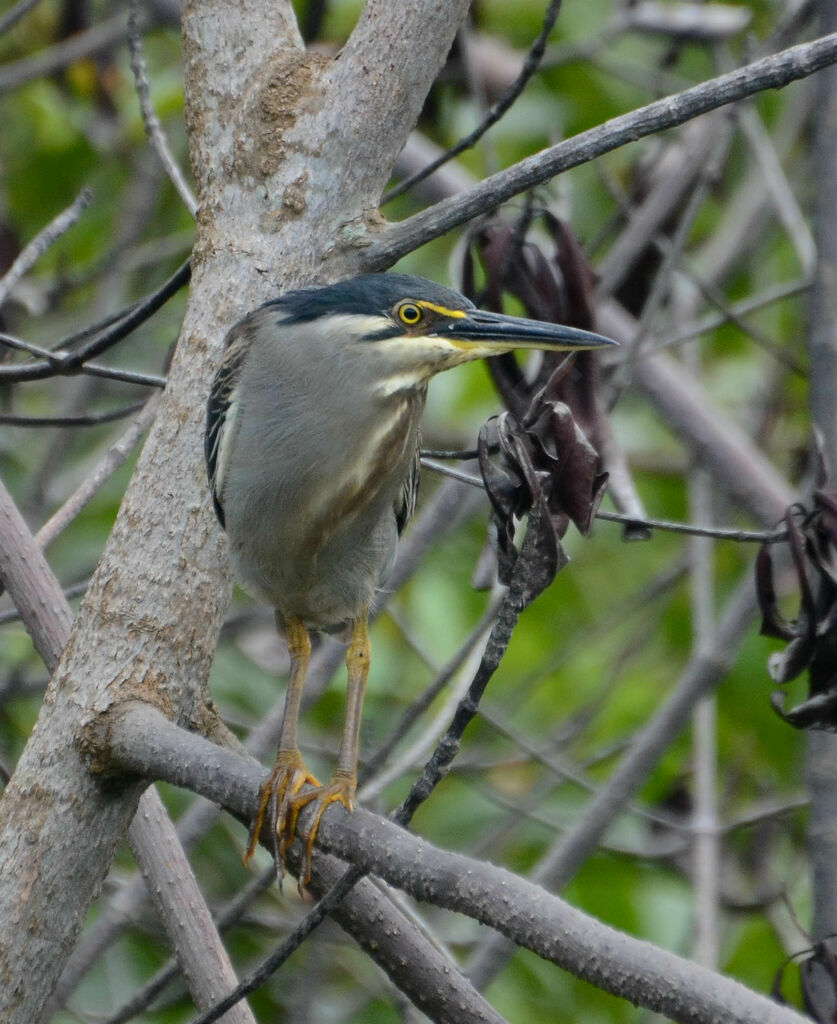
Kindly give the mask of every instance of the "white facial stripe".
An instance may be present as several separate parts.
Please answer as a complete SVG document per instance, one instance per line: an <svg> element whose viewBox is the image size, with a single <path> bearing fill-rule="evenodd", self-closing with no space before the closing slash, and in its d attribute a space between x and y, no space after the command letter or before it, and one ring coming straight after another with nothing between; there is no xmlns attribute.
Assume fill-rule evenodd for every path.
<svg viewBox="0 0 837 1024"><path fill-rule="evenodd" d="M393 323L390 318L383 315L334 314L329 316L322 321L322 328L337 337L342 338L348 333L353 337L372 335L392 327Z"/></svg>
<svg viewBox="0 0 837 1024"><path fill-rule="evenodd" d="M230 400L223 423L219 428L216 441L217 457L215 466L214 485L216 495L222 496L225 477L234 440L237 430L237 422L240 410L240 386L235 386L230 395Z"/></svg>
<svg viewBox="0 0 837 1024"><path fill-rule="evenodd" d="M423 383L427 375L410 370L406 370L394 374L379 382L374 389L376 394L386 397L405 391L411 391Z"/></svg>

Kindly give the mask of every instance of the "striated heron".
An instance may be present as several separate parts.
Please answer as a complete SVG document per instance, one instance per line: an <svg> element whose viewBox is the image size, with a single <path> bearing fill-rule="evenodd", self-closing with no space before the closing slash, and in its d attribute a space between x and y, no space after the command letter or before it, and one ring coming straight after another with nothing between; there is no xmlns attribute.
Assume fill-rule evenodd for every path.
<svg viewBox="0 0 837 1024"><path fill-rule="evenodd" d="M269 805L275 815L275 834L281 866L301 808L314 802L300 887L308 881L314 839L324 810L337 800L352 811L362 702L371 655L367 623L370 604L393 566L398 538L414 511L419 475L420 422L430 377L462 363L519 349L582 350L614 344L598 335L571 327L480 311L461 294L418 277L396 274L369 274L328 286L289 292L262 305L228 331L222 363L210 389L205 445L210 488L218 519L228 534L234 567L244 588L275 609L277 626L286 638L291 666L277 758L270 777L262 787L245 860L252 855ZM311 647L309 630L337 633L347 640L348 697L336 771L328 785L321 785L306 767L297 746L297 722Z"/></svg>

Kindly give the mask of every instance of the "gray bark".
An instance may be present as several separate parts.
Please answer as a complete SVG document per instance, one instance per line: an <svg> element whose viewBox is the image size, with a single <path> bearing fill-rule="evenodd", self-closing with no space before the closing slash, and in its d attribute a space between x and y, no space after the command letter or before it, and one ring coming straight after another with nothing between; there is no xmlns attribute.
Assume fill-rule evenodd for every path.
<svg viewBox="0 0 837 1024"><path fill-rule="evenodd" d="M469 916L501 932L506 938L609 992L688 1024L800 1024L807 1019L734 981L651 944L626 935L581 912L539 886L492 865L436 847L391 822L359 808L351 815L345 812L329 813L321 822L317 846L346 859L420 899ZM178 728L146 705L127 704L110 716L97 741L109 747L111 756L129 770L191 788L247 820L255 809L259 782L267 776L263 767ZM314 863L313 884L316 892L332 881L332 860L320 853ZM289 852L291 868L296 868L302 845L298 840ZM301 823L304 829L309 811L303 811ZM318 873L326 868L327 880Z"/></svg>
<svg viewBox="0 0 837 1024"><path fill-rule="evenodd" d="M21 1024L37 1021L135 810L142 786L96 777L78 746L79 729L112 705L131 697L149 702L180 723L211 733L216 725L206 707L205 684L230 586L222 538L208 505L201 451L204 398L224 333L232 321L281 287L353 271L359 260L348 245L364 232L384 183L467 6L464 0L449 4L369 3L344 53L334 61L304 54L290 4L255 0L232 6L217 1L186 6L183 23L191 154L201 200L190 301L166 392L113 530L48 691L38 725L0 802L0 913L6 935L26 936L27 941L0 948L0 1017Z"/></svg>

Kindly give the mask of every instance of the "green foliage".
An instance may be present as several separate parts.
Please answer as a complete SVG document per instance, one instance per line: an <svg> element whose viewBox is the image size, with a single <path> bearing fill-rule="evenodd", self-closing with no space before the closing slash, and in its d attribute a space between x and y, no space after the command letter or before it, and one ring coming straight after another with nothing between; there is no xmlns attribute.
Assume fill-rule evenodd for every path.
<svg viewBox="0 0 837 1024"><path fill-rule="evenodd" d="M626 543L616 524L600 522L584 540L571 528L564 542L573 561L523 616L453 770L414 819L415 831L446 848L498 861L524 874L532 870L573 824L672 691L694 652L694 626L686 565L688 540L656 530L649 541ZM146 149L129 67L121 50L20 87L0 98L3 144L0 186L0 224L25 244L88 185L95 195L84 217L43 256L29 278L38 301L12 301L3 311L8 331L48 345L152 290L185 258L191 221ZM746 57L745 39L716 47L634 32L598 42L591 59L567 48L596 40L620 4L565 3L544 66L508 116L459 162L475 179L488 173ZM731 828L723 837L724 885L731 904L761 892L765 858L776 889L786 886L801 915L810 911L810 893L803 876L804 830L798 810L765 824L732 827L761 799L785 800L803 787L804 740L772 712L766 660L776 643L759 638L754 620L717 696L719 816ZM569 901L614 926L690 957L695 923L688 842L668 856L657 855L663 839L683 837L694 789L692 736L687 728L650 770L634 802L648 813L680 815L678 831L627 809L567 889ZM363 755L372 756L479 620L489 597L469 586L487 534L487 509L437 543L373 629L374 656L362 740ZM799 480L808 443L807 382L732 322L685 342L701 352L701 382L712 406L751 433L785 476ZM330 927L250 1001L260 1020L282 1019L300 1001L300 1019L388 1024L402 1018L398 1001L366 957ZM36 529L63 503L125 427L118 423L73 432L0 427L0 475ZM560 211L599 264L625 224L618 211L636 191L640 163L654 163L673 133L626 146L535 192L535 203ZM613 410L612 427L649 516L688 520L690 452L639 390L629 386ZM492 1003L514 1024L559 1020L607 1024L638 1020L634 1008L521 951L487 991ZM238 594L234 611L247 621L219 643L210 685L222 714L242 737L280 697L271 618ZM721 910L721 968L760 990L768 990L785 953L786 908L754 902L747 910ZM165 961L158 924L144 916L108 951L72 1002L90 1018L113 1011ZM428 447L469 447L498 402L484 368L476 365L439 377L431 386L423 433ZM0 760L13 766L35 721L43 672L19 626L0 626ZM801 276L799 254L771 213L716 285L728 304ZM93 572L132 470L133 458L113 476L48 553L62 582L73 584ZM0 391L0 411L53 416L114 408L147 394L128 385L60 379ZM693 228L683 264L703 270L704 247L726 229L755 164L751 149L739 137ZM154 103L181 164L187 163L177 30L163 26L144 41ZM229 938L232 957L244 974L305 911L290 880L282 894L271 890ZM250 877L240 864L244 830L224 818L193 848L192 862L214 906L224 904ZM420 128L444 147L471 130L484 113L455 60L427 103ZM473 27L513 51L525 51L541 27L544 0L486 0L475 6ZM302 722L303 745L317 771L331 771L344 703L343 669ZM184 308L181 295L110 359L112 364L160 374ZM746 317L781 352L804 366L804 299L797 296L770 303ZM716 612L750 570L753 548L723 541L712 551ZM397 268L441 280L458 275L457 239L443 237L401 261ZM484 929L424 909L437 933L464 965L485 938ZM363 5L355 0L328 3L318 42L330 53L345 41ZM9 36L27 54L51 44L56 28L56 10L45 3ZM438 738L438 730L374 803L386 813L403 797ZM192 1019L192 1006L178 984L142 1022L172 1024ZM790 89L754 103L769 132L782 123L793 97ZM713 484L716 520L739 528L757 525ZM391 755L399 759L449 699L449 685ZM672 302L653 320L651 336L664 340L683 326ZM752 2L752 30L760 41L773 29L773 4ZM385 208L394 221L424 205L412 194ZM175 816L192 802L183 793L165 792ZM556 762L584 778L586 789L563 777ZM424 502L439 483L426 471L421 495ZM525 206L520 198L502 212L513 221ZM716 312L713 302L699 301L694 316ZM115 883L131 868L123 853ZM2 39L6 60L18 56Z"/></svg>

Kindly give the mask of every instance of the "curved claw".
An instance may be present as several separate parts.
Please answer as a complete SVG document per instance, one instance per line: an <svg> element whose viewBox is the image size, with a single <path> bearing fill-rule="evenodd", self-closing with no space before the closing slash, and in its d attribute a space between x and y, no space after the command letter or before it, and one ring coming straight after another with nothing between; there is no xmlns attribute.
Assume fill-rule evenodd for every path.
<svg viewBox="0 0 837 1024"><path fill-rule="evenodd" d="M314 793L323 788L319 782L308 770L298 750L280 750L270 776L261 786L259 806L250 826L247 849L243 858L245 865L255 851L264 821L269 807L275 807L274 817L275 823L273 832L276 842L274 853L281 879L285 870L285 850L293 839L298 811L293 809L294 799L305 784L317 787Z"/></svg>
<svg viewBox="0 0 837 1024"><path fill-rule="evenodd" d="M330 804L340 802L349 812L353 811L353 801L357 785L356 773L342 771L338 769L329 784L294 796L288 801L292 813L290 835L292 839L300 809L315 803L315 813L312 821L302 837L305 841L305 850L302 867L299 876L298 887L301 894L304 887L311 880L313 846L322 816Z"/></svg>

